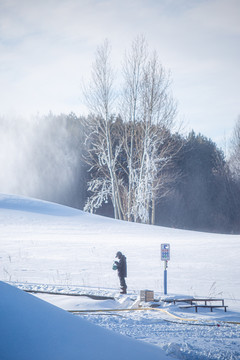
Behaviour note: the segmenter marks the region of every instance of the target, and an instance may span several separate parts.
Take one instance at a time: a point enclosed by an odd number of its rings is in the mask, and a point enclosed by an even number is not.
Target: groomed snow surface
[[[202,233],[122,222],[89,214],[63,206],[42,201],[10,195],[0,195],[0,280],[0,360],[23,360],[42,359],[46,360],[97,359],[185,359],[204,360],[208,359],[231,360],[240,358],[240,323],[240,291],[240,236]],[[173,304],[164,301],[166,298],[205,297],[223,299],[228,307],[226,312],[222,309],[199,309],[197,314],[192,308],[181,308],[182,303]],[[128,264],[128,294],[119,296],[117,273],[112,270],[112,263],[118,249],[126,255]],[[168,269],[168,296],[163,296],[163,263],[160,259],[160,243],[169,243],[171,247],[171,258]],[[150,305],[142,303],[142,310],[132,310],[138,307],[140,290],[153,290],[159,306],[156,310],[147,310]],[[55,292],[65,294],[77,294],[83,296],[53,295],[43,293],[29,294],[22,290]],[[104,295],[106,299],[98,300],[82,295]],[[65,310],[88,310],[77,314],[71,314]],[[101,312],[90,312],[89,310],[101,310]]]

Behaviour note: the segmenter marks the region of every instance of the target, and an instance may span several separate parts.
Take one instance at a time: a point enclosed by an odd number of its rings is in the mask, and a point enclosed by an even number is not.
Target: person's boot
[[[122,288],[120,292],[120,294],[127,294],[126,288]]]

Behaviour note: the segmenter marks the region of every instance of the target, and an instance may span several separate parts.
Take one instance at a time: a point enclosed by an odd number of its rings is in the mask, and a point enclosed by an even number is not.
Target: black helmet
[[[119,251],[117,252],[115,257],[118,258],[120,258],[122,255],[123,254]]]

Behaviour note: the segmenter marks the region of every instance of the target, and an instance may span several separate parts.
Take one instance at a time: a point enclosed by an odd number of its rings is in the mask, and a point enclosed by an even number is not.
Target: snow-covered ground
[[[235,323],[240,322],[240,236],[211,234],[129,223],[87,214],[77,210],[51,203],[16,196],[0,195],[0,279],[15,287],[1,283],[0,290],[2,294],[0,304],[0,359],[61,359],[59,353],[66,354],[64,347],[69,353],[68,359],[77,359],[84,354],[87,359],[94,359],[91,341],[84,345],[85,353],[80,351],[87,338],[97,337],[109,339],[101,349],[96,346],[96,354],[106,348],[105,359],[115,356],[123,348],[129,348],[126,359],[144,358],[152,359],[157,354],[157,359],[164,359],[166,355],[178,359],[240,359],[240,325]],[[199,309],[198,313],[163,301],[163,263],[160,259],[160,243],[171,243],[171,258],[168,269],[168,298],[205,297],[223,298],[228,307],[226,312],[222,309]],[[127,256],[128,270],[128,295],[119,297],[117,273],[112,270],[112,263],[118,249]],[[158,310],[136,310],[139,291],[144,289],[153,290],[159,306]],[[95,300],[85,296],[65,296],[42,294],[29,295],[15,288],[66,293],[104,295],[115,299]],[[41,348],[43,344],[66,320],[69,333],[73,332],[72,341],[61,332],[57,331],[54,347],[57,351],[52,350],[53,343],[49,342],[45,352],[38,351],[38,357],[31,355],[36,346]],[[28,332],[31,321],[31,308],[41,315],[35,316],[33,311],[34,332],[43,331],[44,319],[53,318],[57,323],[39,338],[39,344]],[[49,302],[65,310],[93,310],[102,309],[101,313],[91,312],[72,315],[49,305]],[[118,332],[112,343],[119,343],[119,347],[111,346],[111,336]],[[128,337],[142,341],[131,343]],[[103,312],[108,309],[125,311]],[[81,342],[81,330],[85,334]],[[144,347],[144,343],[156,345]],[[119,338],[119,333],[128,336]],[[79,348],[75,346],[79,338]],[[113,331],[108,333],[104,327]],[[15,317],[7,314],[15,313]],[[24,355],[20,356],[20,348]],[[79,330],[79,337],[75,334]]]

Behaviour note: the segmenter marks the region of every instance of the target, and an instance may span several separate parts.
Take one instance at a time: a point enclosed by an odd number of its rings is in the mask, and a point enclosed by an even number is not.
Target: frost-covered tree
[[[91,193],[84,210],[92,211],[111,199],[113,206],[115,218],[154,224],[156,202],[166,193],[166,184],[171,181],[167,174],[166,168],[170,165],[172,158],[177,151],[171,140],[171,130],[176,110],[176,105],[170,94],[170,77],[161,64],[156,53],[151,56],[148,52],[146,42],[143,37],[138,37],[133,41],[130,51],[126,53],[123,68],[123,84],[119,103],[120,105],[119,112],[116,107],[113,83],[113,73],[109,61],[109,45],[106,41],[97,51],[92,73],[92,81],[86,93],[86,98],[92,115],[88,117],[87,129],[88,133],[88,144],[87,159],[91,167],[92,179],[89,183],[89,189]],[[113,112],[120,113],[119,117],[113,116]]]
[[[155,211],[155,204],[158,199],[164,195],[161,191],[165,186],[167,181],[166,172],[165,176],[161,175],[163,168],[169,164],[176,148],[172,146],[171,138],[169,130],[171,129],[176,111],[176,105],[172,98],[169,90],[170,86],[170,77],[161,64],[156,53],[151,56],[148,53],[145,38],[139,37],[133,41],[131,51],[125,56],[124,71],[124,81],[123,104],[121,113],[124,120],[129,123],[128,129],[124,143],[124,148],[127,155],[128,182],[127,207],[128,220],[140,221],[147,223],[154,223]]]
[[[113,85],[114,74],[110,62],[110,47],[109,43],[106,39],[101,47],[100,45],[97,49],[95,61],[92,66],[92,78],[89,86],[85,91],[85,97],[89,108],[92,112],[92,116],[88,118],[87,128],[87,139],[91,141],[89,156],[92,162],[91,165],[96,168],[96,176],[89,184],[89,190],[94,194],[88,200],[85,209],[92,210],[97,207],[101,206],[103,200],[111,197],[114,210],[114,215],[116,219],[121,219],[121,199],[119,193],[119,185],[116,173],[117,157],[121,147],[121,144],[114,149],[111,129],[111,114],[113,111],[115,96]]]
[[[141,98],[141,86],[143,75],[143,71],[147,56],[147,45],[145,39],[142,37],[137,37],[132,43],[131,50],[125,54],[123,69],[124,84],[123,87],[121,109],[121,115],[125,122],[128,122],[127,131],[125,134],[124,149],[126,153],[127,159],[128,184],[127,195],[127,209],[125,209],[128,221],[132,219],[132,203],[136,201],[133,197],[136,184],[135,178],[136,178],[135,164],[136,148],[135,140],[137,124],[141,118],[141,108],[140,104]]]

